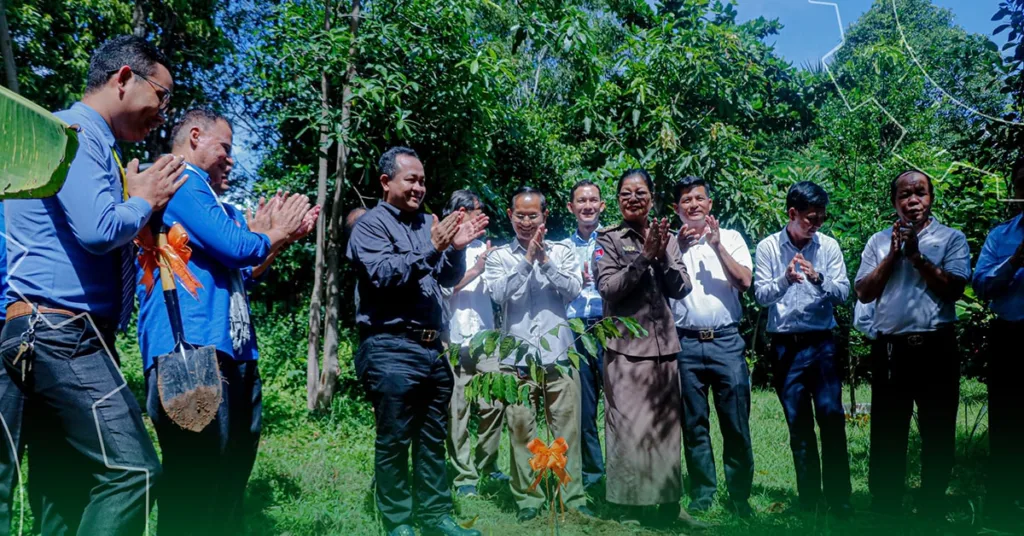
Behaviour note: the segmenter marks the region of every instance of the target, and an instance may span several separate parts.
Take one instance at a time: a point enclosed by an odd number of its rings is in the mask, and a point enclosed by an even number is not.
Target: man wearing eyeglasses
[[[851,488],[839,365],[836,361],[836,347],[832,331],[836,326],[833,310],[848,299],[850,288],[844,259],[837,240],[818,232],[826,218],[828,194],[817,184],[804,180],[793,185],[786,196],[788,223],[782,230],[763,239],[756,248],[754,292],[757,302],[770,310],[766,328],[771,338],[774,383],[788,424],[796,473],[800,507],[806,511],[816,512],[823,495],[831,513],[841,519],[853,513],[849,503]],[[822,449],[820,463],[814,427],[816,419],[820,430]]]
[[[517,237],[512,242],[494,250],[486,261],[484,275],[485,286],[492,300],[501,307],[504,332],[534,344],[540,344],[537,339],[566,322],[566,306],[579,295],[583,281],[574,250],[563,243],[547,241],[545,224],[548,213],[546,199],[539,190],[522,186],[513,195],[507,212]],[[550,420],[553,437],[564,438],[568,445],[566,470],[571,477],[562,494],[564,505],[588,515],[592,515],[586,506],[581,475],[580,426],[580,380],[577,371],[570,368],[567,353],[574,339],[569,329],[563,327],[555,336],[547,335],[548,349],[538,348],[538,356],[541,362],[538,373],[546,376],[545,389],[528,374],[527,362],[516,362],[515,353],[502,360],[502,368],[514,370],[520,379],[517,389],[528,385],[531,402],[544,396],[543,404]],[[535,518],[549,499],[541,486],[531,486],[535,476],[529,462],[531,454],[526,445],[537,436],[535,410],[532,404],[512,404],[506,408],[506,422],[510,433],[511,455],[511,491],[518,508],[517,518],[521,523]]]
[[[9,376],[25,395],[29,445],[32,456],[32,482],[42,493],[42,534],[139,534],[143,529],[153,496],[150,490],[160,473],[160,464],[142,420],[140,407],[125,385],[114,348],[115,332],[126,328],[134,306],[135,273],[133,240],[155,211],[162,209],[181,184],[182,158],[167,155],[141,173],[137,159],[125,165],[117,141],[140,142],[162,122],[173,81],[164,56],[144,39],[128,36],[107,41],[92,56],[83,100],[56,115],[68,124],[79,125],[79,147],[60,193],[47,199],[6,200],[10,286],[7,295],[7,323],[0,336],[0,353]]]

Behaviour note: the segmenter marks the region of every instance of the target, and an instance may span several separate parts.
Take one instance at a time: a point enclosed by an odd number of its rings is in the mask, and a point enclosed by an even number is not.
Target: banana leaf
[[[55,195],[63,185],[79,144],[76,130],[43,108],[0,86],[0,199],[25,198],[41,198]]]

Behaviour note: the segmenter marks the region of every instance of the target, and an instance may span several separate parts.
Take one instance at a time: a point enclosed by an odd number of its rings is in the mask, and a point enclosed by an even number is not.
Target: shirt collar
[[[789,244],[794,250],[800,251],[800,248],[791,242],[786,225],[780,232],[780,246],[784,244]],[[820,243],[819,237],[817,232],[812,236],[811,241],[808,245],[812,244],[819,245]]]
[[[76,102],[71,109],[76,111],[81,114],[86,121],[93,127],[97,133],[107,146],[116,147],[116,140],[110,126],[98,112],[89,106],[81,102]]]
[[[919,237],[931,233],[936,228],[940,226],[941,224],[935,216],[929,216],[929,225],[918,234]]]
[[[597,231],[603,227],[599,224],[595,229],[590,235],[589,239],[584,239],[580,236],[578,226],[573,233],[572,238],[573,242],[579,245],[585,245],[596,239],[597,235]]]
[[[208,183],[210,179],[208,173],[201,169],[186,161],[185,165],[187,170],[193,174],[197,176]]]
[[[394,217],[398,220],[403,221],[410,221],[414,220],[419,211],[408,213],[401,210],[397,207],[383,200],[378,203]]]

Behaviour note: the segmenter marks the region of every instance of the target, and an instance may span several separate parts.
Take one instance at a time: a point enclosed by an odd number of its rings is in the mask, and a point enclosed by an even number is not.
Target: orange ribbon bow
[[[535,455],[529,461],[531,468],[538,473],[536,478],[528,491],[534,490],[548,470],[553,471],[558,478],[561,485],[565,486],[571,479],[566,470],[568,445],[564,438],[559,437],[549,446],[545,445],[539,438],[535,438],[528,442],[527,449]]]
[[[138,257],[143,273],[142,282],[145,286],[147,295],[150,294],[155,283],[154,273],[160,266],[158,255],[171,267],[172,273],[178,277],[182,284],[192,297],[198,299],[197,288],[202,288],[201,284],[189,270],[187,264],[191,256],[192,251],[187,245],[189,238],[187,233],[179,223],[174,223],[167,236],[168,242],[166,246],[158,247],[149,226],[143,227],[135,241],[140,250]]]

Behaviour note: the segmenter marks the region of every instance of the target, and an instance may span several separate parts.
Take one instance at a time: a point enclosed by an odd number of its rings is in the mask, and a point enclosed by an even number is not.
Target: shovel
[[[185,340],[174,276],[166,258],[159,255],[160,263],[159,276],[175,345],[170,353],[159,356],[155,359],[160,402],[169,418],[183,429],[194,432],[201,432],[215,417],[222,398],[221,379],[215,346],[196,347]],[[158,247],[163,248],[168,245],[168,227],[162,223],[162,215],[153,215],[157,222],[161,222],[157,239]]]

